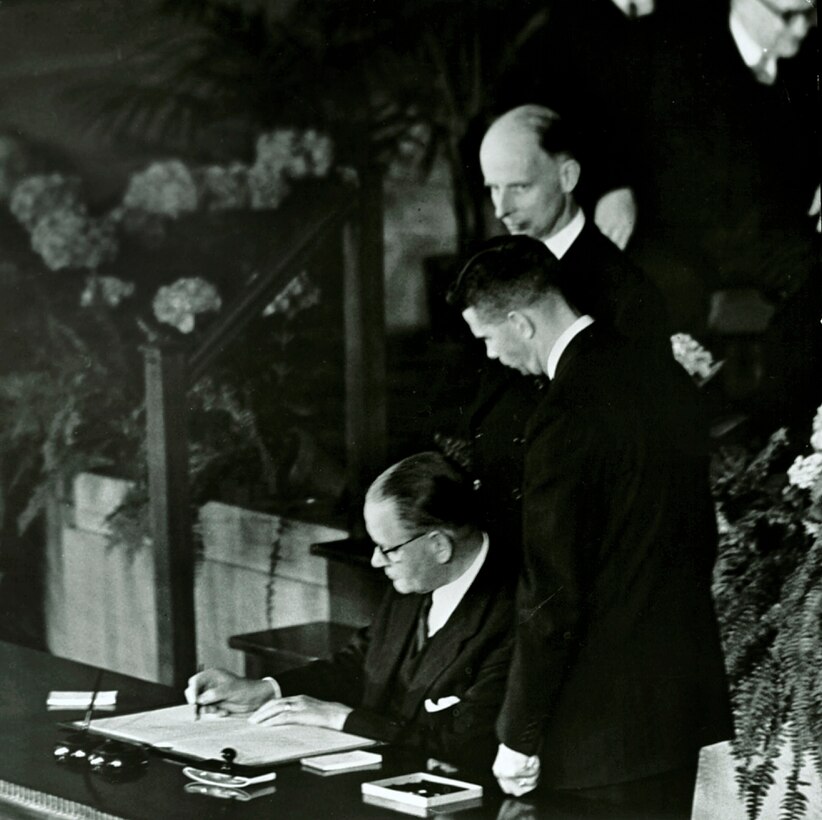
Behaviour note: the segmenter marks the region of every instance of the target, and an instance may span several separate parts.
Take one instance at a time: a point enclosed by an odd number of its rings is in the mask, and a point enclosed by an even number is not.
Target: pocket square
[[[445,696],[435,701],[431,699],[426,699],[424,705],[426,712],[431,713],[437,712],[452,707],[460,702],[460,698],[456,696]]]

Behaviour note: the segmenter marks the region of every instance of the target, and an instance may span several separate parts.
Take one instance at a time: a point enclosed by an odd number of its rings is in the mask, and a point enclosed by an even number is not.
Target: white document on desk
[[[189,704],[92,721],[89,728],[93,732],[117,739],[145,744],[159,750],[199,760],[221,760],[221,750],[227,747],[236,749],[236,764],[253,766],[283,763],[311,756],[357,749],[375,745],[375,740],[320,727],[298,725],[264,726],[248,723],[248,714],[194,719],[194,707]]]

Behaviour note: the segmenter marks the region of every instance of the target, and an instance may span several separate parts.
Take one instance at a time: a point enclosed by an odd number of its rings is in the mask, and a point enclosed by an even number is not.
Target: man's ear
[[[437,562],[441,564],[447,563],[451,560],[453,553],[453,544],[450,536],[446,533],[437,529],[428,536],[431,540],[430,546],[434,557]]]
[[[563,192],[570,195],[575,189],[579,180],[581,171],[581,167],[578,161],[571,156],[561,161],[559,172],[560,185]]]
[[[534,323],[530,317],[521,311],[517,310],[512,310],[507,315],[507,320],[511,322],[518,334],[524,339],[531,339],[534,335],[536,329]]]

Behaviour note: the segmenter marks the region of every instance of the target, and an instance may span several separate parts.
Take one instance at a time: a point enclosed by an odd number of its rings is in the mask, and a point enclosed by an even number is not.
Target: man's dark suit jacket
[[[820,100],[818,86],[818,32],[811,30],[795,58],[779,60],[776,82],[771,86],[758,82],[743,60],[729,30],[727,4],[723,14],[712,15],[698,31],[677,27],[666,36],[668,46],[657,51],[648,67],[650,82],[637,135],[645,162],[637,183],[640,212],[638,231],[669,251],[669,259],[683,258],[699,272],[709,288],[754,285],[776,298],[794,292],[808,276],[808,264],[813,265],[813,221],[806,215],[820,179]]]
[[[399,668],[416,633],[422,596],[388,590],[374,621],[345,648],[329,659],[275,675],[284,695],[305,694],[325,700],[341,702],[354,707],[345,724],[344,731],[420,749],[435,757],[489,767],[496,750],[494,723],[501,705],[512,652],[515,578],[493,560],[490,550],[484,565],[447,623],[429,639],[400,704],[397,700]],[[427,698],[434,701],[450,696],[461,698],[459,704],[429,714],[423,705]]]
[[[519,552],[525,425],[536,407],[546,385],[533,377],[526,377],[496,363],[489,363],[484,369],[475,401],[468,415],[468,437],[472,442],[473,474],[479,485],[482,507],[489,514],[486,524],[492,536],[492,546]],[[568,298],[579,311],[615,326],[623,336],[647,341],[661,349],[664,356],[671,356],[665,310],[660,293],[649,279],[595,227],[589,218],[582,231],[561,260],[563,284]]]
[[[516,649],[505,702],[498,724],[500,740],[515,750],[541,756],[543,781],[549,786],[582,788],[631,781],[695,763],[698,748],[730,736],[728,697],[709,584],[716,548],[715,518],[707,480],[707,435],[702,435],[696,390],[678,364],[650,354],[640,345],[596,323],[574,338],[561,357],[555,377],[528,423],[525,446],[523,567],[518,595],[519,619]]]

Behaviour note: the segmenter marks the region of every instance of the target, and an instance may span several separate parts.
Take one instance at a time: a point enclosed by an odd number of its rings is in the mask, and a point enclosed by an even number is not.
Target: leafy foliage
[[[364,157],[386,163],[397,157],[413,157],[425,173],[441,150],[450,170],[460,245],[481,233],[482,195],[468,169],[475,166],[478,135],[491,106],[493,90],[519,48],[547,19],[547,9],[524,0],[405,0],[376,4],[369,0],[296,0],[284,14],[274,16],[229,0],[164,0],[159,8],[187,24],[139,55],[135,79],[113,91],[107,86],[82,91],[94,124],[113,136],[215,159],[248,155],[255,132],[284,122],[313,125],[333,134],[343,163],[358,165]]]
[[[736,719],[735,756],[738,760],[737,783],[751,819],[758,817],[769,789],[773,786],[777,758],[786,746],[793,752],[793,764],[780,805],[781,819],[797,820],[805,815],[808,804],[799,772],[807,760],[822,774],[822,512],[822,475],[806,490],[785,481],[791,454],[786,430],[777,431],[761,451],[752,454],[741,448],[722,449],[715,458],[712,477],[720,531],[720,552],[715,574],[714,586]]]

